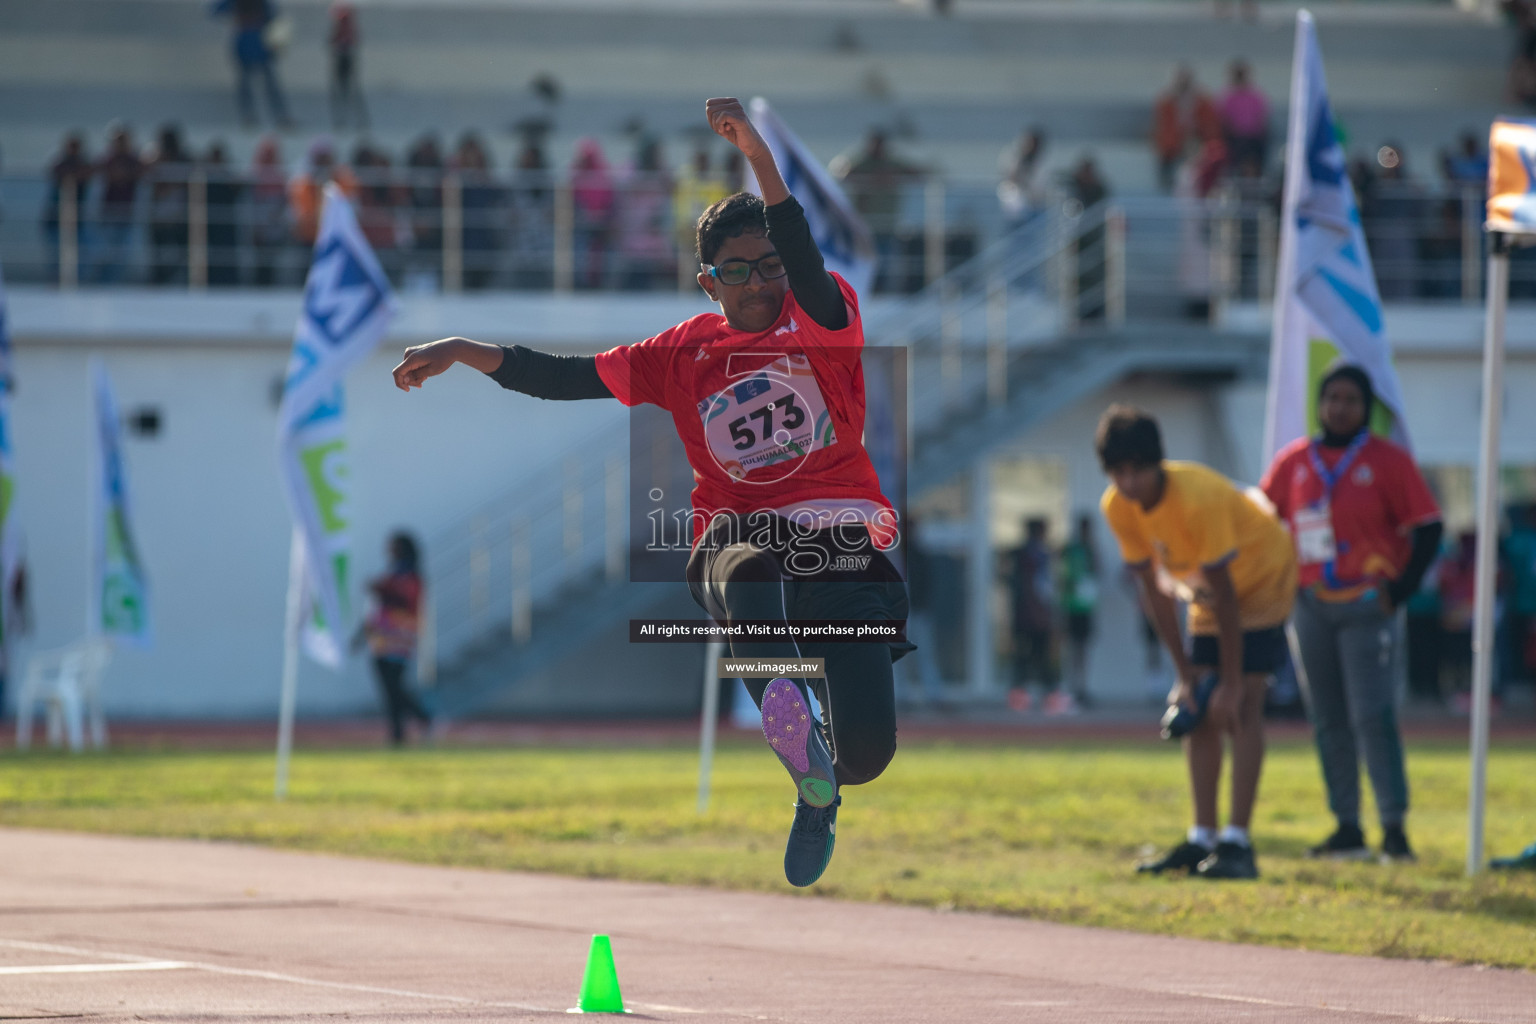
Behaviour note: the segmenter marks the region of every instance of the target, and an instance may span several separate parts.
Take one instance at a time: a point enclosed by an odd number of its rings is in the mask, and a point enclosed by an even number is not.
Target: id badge
[[[1336,557],[1336,546],[1329,505],[1299,509],[1292,517],[1299,562],[1303,564],[1320,564],[1334,561]]]

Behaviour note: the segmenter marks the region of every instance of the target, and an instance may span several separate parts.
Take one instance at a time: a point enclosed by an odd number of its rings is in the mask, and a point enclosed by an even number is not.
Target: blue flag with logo
[[[1384,327],[1382,306],[1356,199],[1346,170],[1345,153],[1335,131],[1321,54],[1311,14],[1298,12],[1276,291],[1264,449],[1266,465],[1288,442],[1317,431],[1316,394],[1331,362],[1342,359],[1362,367],[1370,377],[1377,401],[1371,428],[1407,446],[1402,392]]]
[[[344,661],[346,633],[351,616],[349,607],[350,523],[343,381],[346,371],[369,354],[384,336],[397,307],[385,273],[358,226],[353,208],[334,182],[326,187],[325,203],[279,408],[279,458],[285,491],[303,558],[306,613],[301,643],[313,659],[335,668]]]
[[[838,273],[861,295],[866,294],[873,281],[876,265],[875,249],[872,235],[838,183],[762,97],[751,100],[750,118],[768,146],[789,190],[803,207],[809,229],[823,256],[827,269]]]

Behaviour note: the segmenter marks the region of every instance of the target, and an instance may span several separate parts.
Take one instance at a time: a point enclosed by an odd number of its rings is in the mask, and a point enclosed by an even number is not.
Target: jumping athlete
[[[861,355],[864,339],[857,295],[847,282],[827,271],[800,206],[789,192],[768,148],[736,99],[720,97],[705,104],[709,125],[748,160],[763,194],[737,193],[712,205],[697,222],[698,283],[721,311],[699,315],[644,341],[588,357],[566,357],[452,337],[409,349],[393,372],[397,387],[407,391],[460,362],[486,373],[506,388],[545,399],[616,398],[628,406],[652,403],[670,412],[694,474],[694,538],[686,575],[693,598],[719,623],[877,620],[900,626],[908,616],[905,583],[883,551],[897,540],[896,518],[862,443],[865,403]],[[895,753],[896,731],[892,662],[914,648],[903,639],[875,642],[732,641],[732,656],[763,661],[823,657],[826,677],[809,681],[823,709],[820,722],[811,716],[806,679],[746,680],[762,712],[765,737],[795,782],[798,797],[783,864],[788,881],[804,887],[819,879],[832,855],[840,787],[868,782],[880,775]]]

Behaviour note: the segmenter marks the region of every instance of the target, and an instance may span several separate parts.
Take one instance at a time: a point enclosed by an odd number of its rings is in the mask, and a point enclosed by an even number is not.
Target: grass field
[[[845,791],[836,858],[811,895],[988,911],[1059,921],[1302,948],[1536,969],[1536,874],[1464,876],[1467,764],[1464,746],[1418,742],[1409,751],[1415,804],[1409,830],[1422,858],[1416,866],[1309,862],[1302,852],[1330,829],[1312,749],[1291,741],[1272,745],[1255,830],[1263,878],[1254,884],[1136,877],[1130,868],[1146,844],[1177,841],[1188,821],[1182,764],[1173,746],[1090,743],[1044,746],[908,742],[877,784]],[[297,752],[288,801],[272,801],[272,755],[247,752],[137,752],[69,757],[44,753],[0,755],[0,825],[248,841],[272,846],[451,865],[536,871],[785,892],[780,863],[794,792],[760,744],[732,740],[719,751],[709,813],[695,813],[696,751],[683,747],[639,749],[555,748]],[[1507,854],[1536,838],[1536,748],[1496,744],[1490,762],[1488,848]]]

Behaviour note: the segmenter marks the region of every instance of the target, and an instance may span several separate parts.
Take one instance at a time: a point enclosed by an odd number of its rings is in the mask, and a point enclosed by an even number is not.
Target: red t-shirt
[[[1299,582],[1303,587],[1317,587],[1336,597],[1356,596],[1377,581],[1394,579],[1403,571],[1413,548],[1409,534],[1413,527],[1440,519],[1439,507],[1410,454],[1393,442],[1372,435],[1357,451],[1330,493],[1315,468],[1314,456],[1331,474],[1349,449],[1324,447],[1305,437],[1294,441],[1278,454],[1260,485],[1290,528],[1298,546]],[[1334,557],[1326,560],[1308,552],[1302,537],[1310,514],[1315,525],[1318,511],[1326,507],[1330,515],[1323,521],[1331,525]]]
[[[629,406],[650,402],[670,412],[694,474],[692,508],[706,519],[721,510],[743,514],[766,510],[819,527],[854,521],[868,524],[878,546],[887,546],[886,534],[896,521],[862,441],[866,399],[860,358],[864,342],[856,292],[844,279],[836,278],[849,310],[849,325],[834,332],[815,323],[788,292],[778,320],[765,331],[755,334],[734,330],[719,313],[701,314],[648,340],[600,353],[595,360],[599,376],[619,400]]]

